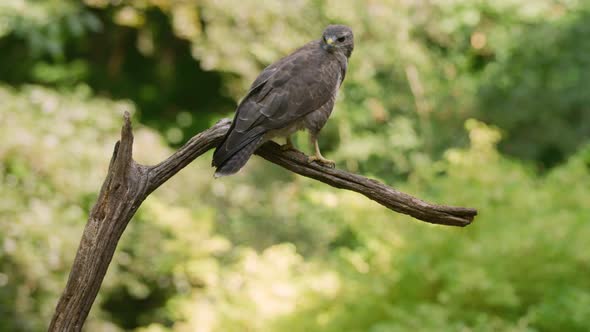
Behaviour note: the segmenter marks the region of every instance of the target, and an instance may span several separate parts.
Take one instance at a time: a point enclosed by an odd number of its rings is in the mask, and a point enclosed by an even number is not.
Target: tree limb
[[[126,111],[120,141],[116,143],[108,171],[97,201],[91,211],[65,288],[59,300],[48,331],[80,331],[94,302],[119,240],[128,223],[146,197],[161,185],[202,154],[218,145],[230,126],[230,120],[225,119],[192,138],[182,147],[168,158],[157,165],[151,166],[140,165],[132,159],[133,136],[129,114]],[[297,151],[282,151],[277,143],[267,142],[255,152],[263,158],[298,174],[312,178],[338,188],[355,191],[397,212],[407,214],[423,221],[436,224],[456,226],[465,226],[471,223],[478,212],[474,209],[431,204],[396,190],[377,181],[358,175],[308,162],[304,154]]]

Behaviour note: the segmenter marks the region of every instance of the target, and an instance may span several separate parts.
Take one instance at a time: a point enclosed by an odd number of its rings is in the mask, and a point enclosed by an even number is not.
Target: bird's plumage
[[[348,57],[353,49],[352,32],[347,26],[328,26],[322,39],[310,42],[285,57],[265,68],[253,83],[248,93],[238,106],[233,122],[224,139],[215,151],[212,164],[217,168],[215,177],[233,174],[243,167],[251,155],[260,144],[275,136],[287,136],[300,129],[306,129],[317,135],[327,120],[332,110],[337,91],[346,73]],[[333,40],[348,39],[339,44]],[[326,42],[327,38],[331,38],[332,45]]]

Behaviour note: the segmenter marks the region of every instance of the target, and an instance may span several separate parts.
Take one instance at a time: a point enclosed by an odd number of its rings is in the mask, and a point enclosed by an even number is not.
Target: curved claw
[[[323,165],[331,168],[335,168],[335,162],[331,160],[324,158],[320,156],[314,156],[316,155],[312,156],[309,156],[308,159],[308,163],[317,162]]]

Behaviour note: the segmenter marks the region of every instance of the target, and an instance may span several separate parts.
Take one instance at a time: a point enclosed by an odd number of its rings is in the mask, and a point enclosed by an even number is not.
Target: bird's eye
[[[344,36],[342,37],[337,38],[337,41],[340,42],[344,42],[345,41],[345,37]]]

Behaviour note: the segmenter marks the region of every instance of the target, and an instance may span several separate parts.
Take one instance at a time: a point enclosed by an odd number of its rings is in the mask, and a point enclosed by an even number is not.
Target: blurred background
[[[480,216],[466,229],[432,226],[392,212],[363,197],[302,178],[254,157],[240,174],[213,182],[210,152],[186,168],[147,199],[124,234],[86,325],[86,331],[272,331],[588,331],[590,312],[590,6],[589,0],[420,0],[297,0],[293,1],[167,0],[0,0],[0,331],[45,331],[66,280],[89,211],[98,195],[126,109],[134,115],[136,160],[146,164],[159,162],[194,134],[233,114],[234,108],[260,70],[321,33],[326,24],[341,23],[353,27],[357,44],[333,116],[321,134],[322,151],[341,168],[369,176],[432,202],[479,208]],[[302,151],[311,151],[304,133],[295,142]]]

